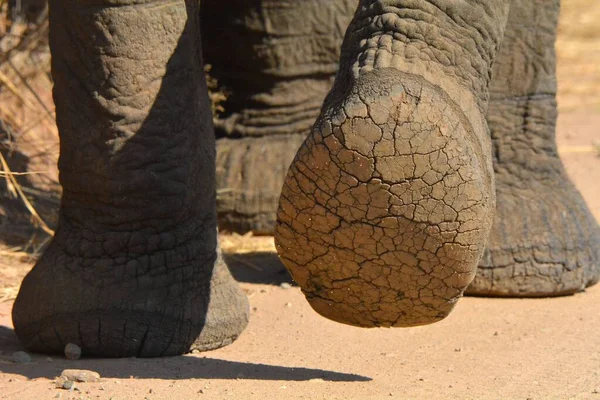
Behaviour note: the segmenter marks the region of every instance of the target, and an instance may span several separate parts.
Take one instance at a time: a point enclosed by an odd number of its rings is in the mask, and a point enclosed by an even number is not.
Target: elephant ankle
[[[246,297],[231,276],[215,247],[208,254],[198,250],[196,240],[167,251],[163,250],[148,253],[148,249],[159,246],[157,236],[149,236],[143,241],[140,236],[130,236],[130,246],[113,247],[123,236],[112,233],[116,241],[102,240],[93,244],[65,235],[64,230],[59,230],[56,237],[31,272],[25,277],[13,308],[13,319],[16,334],[26,347],[32,351],[48,353],[61,353],[67,343],[75,343],[83,349],[84,356],[125,357],[134,356],[151,357],[182,354],[192,349],[209,350],[231,343],[242,333],[248,321],[248,305]],[[70,245],[71,241],[80,242],[78,246]]]
[[[69,219],[61,217],[59,227],[51,245],[71,261],[67,264],[75,269],[81,268],[93,274],[94,266],[111,269],[114,279],[118,280],[129,277],[143,276],[147,274],[155,275],[162,271],[183,266],[191,271],[203,268],[211,268],[217,253],[217,237],[215,224],[205,224],[194,219],[182,221],[172,228],[168,225],[159,228],[154,224],[148,226],[116,225],[111,226],[86,224],[85,226],[74,224]]]
[[[450,2],[437,0],[426,2],[404,3],[399,1],[361,0],[355,18],[347,31],[342,54],[348,70],[340,73],[351,73],[355,79],[363,73],[382,68],[392,68],[422,76],[431,83],[442,88],[451,95],[453,91],[448,89],[447,80],[470,91],[484,112],[486,105],[491,66],[502,38],[509,9],[510,1],[504,0],[496,2],[493,6],[488,6],[485,1],[479,0],[471,2]],[[345,80],[337,79],[343,85]]]
[[[565,177],[560,181],[534,180],[522,183],[513,178],[505,181],[506,175],[497,180],[497,207],[492,230],[475,278],[467,290],[468,294],[485,296],[522,297],[537,297],[556,296],[576,293],[597,282],[600,277],[600,228],[578,191]]]

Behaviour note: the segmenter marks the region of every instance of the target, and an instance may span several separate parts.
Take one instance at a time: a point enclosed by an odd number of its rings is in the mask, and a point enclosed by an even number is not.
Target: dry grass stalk
[[[54,108],[50,93],[51,87],[48,42],[47,8],[41,13],[36,21],[13,20],[7,0],[0,0],[0,105],[0,120],[7,123],[2,125],[11,129],[0,129],[4,136],[0,148],[0,181],[5,183],[4,196],[8,199],[18,199],[18,202],[0,202],[5,207],[0,207],[8,218],[9,224],[13,224],[23,241],[23,248],[34,250],[39,247],[38,242],[48,238],[33,229],[37,228],[51,236],[54,232],[45,221],[53,221],[54,211],[47,200],[51,197],[55,197],[58,186],[56,169],[54,165],[58,148],[58,137],[55,126]],[[7,225],[3,228],[10,233],[13,225]],[[16,177],[29,176],[26,181]],[[39,199],[44,199],[44,203],[39,203]],[[13,168],[20,172],[12,172]]]
[[[562,154],[586,153],[595,153],[599,151],[598,145],[594,146],[563,146],[558,148],[558,152]]]
[[[3,170],[5,177],[10,184],[10,187],[7,182],[7,184],[10,188],[9,191],[20,197],[27,209],[30,213],[35,224],[45,232],[51,236],[54,236],[54,231],[48,227],[48,226],[40,216],[37,212],[24,193],[14,175],[11,171],[3,155],[0,152],[0,164]]]
[[[23,176],[40,174],[47,173],[47,171],[39,171],[19,172],[14,172],[14,171],[10,173],[14,176]],[[0,171],[0,177],[5,177],[9,174],[2,171]]]
[[[253,236],[251,231],[243,236],[235,233],[231,234],[220,234],[219,237],[220,246],[223,252],[228,254],[267,253],[272,253],[276,252],[273,237],[269,236]]]
[[[22,280],[29,270],[37,258],[37,255],[32,255],[24,252],[20,247],[5,247],[0,244],[0,303],[12,301],[16,298]]]
[[[0,81],[6,88],[12,92],[14,96],[18,99],[25,105],[32,110],[36,110],[36,107],[27,99],[22,95],[16,85],[0,70]]]
[[[4,169],[9,170],[9,168],[4,158],[0,152],[0,157],[1,165],[3,169],[3,176],[5,177],[7,190],[10,197],[13,198],[17,198],[18,194],[9,173],[4,173]]]
[[[14,286],[10,287],[0,288],[0,303],[11,301],[15,300],[17,296],[19,290],[19,286]]]
[[[45,103],[40,97],[38,93],[33,89],[26,79],[14,65],[9,59],[8,63],[15,74],[18,76],[22,83],[32,95],[39,105],[45,112],[51,121],[55,122],[55,116],[53,112]],[[20,99],[23,97],[19,95]]]
[[[210,73],[212,66],[208,64],[204,68],[207,84],[209,92],[209,97],[211,102],[213,117],[216,117],[225,110],[222,105],[227,99],[228,95],[227,91],[222,88],[220,88],[217,79],[213,77]]]

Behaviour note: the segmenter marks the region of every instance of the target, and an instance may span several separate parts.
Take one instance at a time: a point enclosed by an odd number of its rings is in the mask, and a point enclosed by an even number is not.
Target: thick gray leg
[[[232,279],[219,254],[216,232],[215,191],[215,153],[210,108],[203,73],[197,7],[194,1],[107,0],[85,1],[51,0],[50,4],[51,48],[53,59],[54,96],[61,142],[60,179],[64,189],[58,230],[49,248],[24,281],[13,309],[15,331],[26,347],[34,351],[59,353],[67,343],[77,343],[88,356],[155,356],[181,354],[192,348],[209,349],[229,343],[239,335],[247,324],[248,306],[245,297]]]
[[[576,292],[597,281],[600,273],[600,230],[580,195],[567,176],[557,152],[555,134],[557,113],[556,94],[556,58],[554,46],[559,12],[559,0],[540,3],[534,0],[513,1],[504,40],[493,70],[488,118],[493,144],[493,156],[497,193],[497,210],[488,246],[473,284],[468,289],[469,294],[501,296],[552,296]]]

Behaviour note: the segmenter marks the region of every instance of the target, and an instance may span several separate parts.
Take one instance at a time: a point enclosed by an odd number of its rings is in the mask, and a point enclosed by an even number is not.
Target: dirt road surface
[[[449,318],[437,324],[420,328],[363,330],[330,322],[312,311],[297,287],[285,285],[291,282],[273,252],[272,238],[222,237],[227,259],[249,297],[252,311],[250,324],[239,340],[229,347],[211,352],[161,359],[85,359],[72,362],[60,356],[33,355],[32,363],[17,364],[12,361],[12,353],[22,349],[12,329],[10,310],[20,281],[35,260],[6,249],[0,249],[0,399],[170,399],[420,399],[600,399],[600,285],[574,296],[550,299],[505,299],[463,298]],[[596,147],[600,139],[600,36],[597,24],[600,8],[599,0],[570,0],[564,2],[558,46],[561,115],[558,128],[559,148],[569,174],[584,196],[596,218],[600,220],[600,161]],[[101,374],[101,382],[76,384],[76,390],[57,389],[54,380],[65,368],[91,369]]]

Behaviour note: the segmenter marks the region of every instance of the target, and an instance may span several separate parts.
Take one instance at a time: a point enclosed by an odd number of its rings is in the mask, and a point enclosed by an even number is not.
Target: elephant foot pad
[[[486,149],[487,131],[485,126],[473,126],[458,104],[443,91],[419,77],[390,69],[380,69],[361,75],[346,94],[332,93],[312,132],[299,150],[290,168],[282,191],[275,237],[277,249],[282,260],[302,289],[312,307],[323,316],[342,323],[366,327],[415,326],[439,321],[448,315],[474,276],[489,231],[494,203],[491,163]]]

